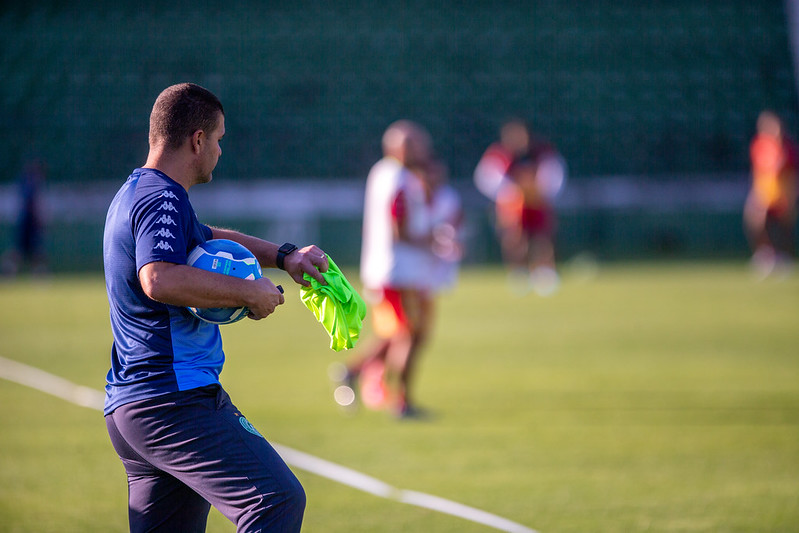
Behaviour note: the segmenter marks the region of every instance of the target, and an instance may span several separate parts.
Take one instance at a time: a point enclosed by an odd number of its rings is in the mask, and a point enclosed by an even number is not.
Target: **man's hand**
[[[304,286],[309,286],[311,283],[304,279],[303,274],[307,273],[322,284],[326,284],[324,279],[322,273],[327,271],[329,265],[327,256],[321,249],[314,245],[311,245],[295,251],[286,256],[284,260],[284,266],[285,270],[292,278],[297,283]]]
[[[295,251],[285,256],[283,262],[283,268],[297,284],[308,286],[311,284],[302,277],[306,273],[323,284],[327,284],[321,274],[328,270],[328,262],[326,254],[318,246],[312,245]],[[276,266],[275,255],[279,247],[273,243],[232,230],[217,228],[211,228],[215,239],[227,239],[235,241],[249,249],[258,259],[263,268]]]
[[[254,320],[259,320],[266,317],[274,312],[277,306],[284,303],[284,296],[269,279],[264,277],[252,282],[252,290],[247,300],[247,306],[249,309],[249,313],[248,317]]]
[[[162,262],[153,262],[142,267],[139,273],[140,283],[145,294],[153,300],[180,307],[239,307],[245,304],[250,310],[249,317],[257,320],[265,317],[274,312],[277,306],[284,303],[284,296],[267,277],[256,280],[246,280],[235,277],[203,270],[185,265]]]

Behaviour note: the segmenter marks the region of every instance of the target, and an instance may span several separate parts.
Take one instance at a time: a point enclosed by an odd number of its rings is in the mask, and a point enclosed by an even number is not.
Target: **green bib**
[[[330,348],[335,351],[353,348],[357,342],[363,325],[363,320],[366,314],[366,306],[364,301],[347,280],[333,260],[328,256],[329,267],[327,271],[322,274],[328,285],[323,285],[309,275],[304,273],[304,278],[311,283],[310,287],[300,287],[300,294],[301,300],[323,326],[331,338]]]

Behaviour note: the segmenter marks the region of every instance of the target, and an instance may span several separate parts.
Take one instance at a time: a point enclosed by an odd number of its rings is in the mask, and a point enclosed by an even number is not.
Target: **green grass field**
[[[649,264],[608,266],[590,280],[566,270],[561,291],[551,298],[512,296],[502,270],[466,270],[456,291],[441,298],[434,338],[423,356],[418,384],[420,402],[436,414],[431,420],[398,422],[384,413],[362,412],[348,418],[338,412],[331,398],[326,366],[340,356],[329,351],[327,335],[291,289],[285,307],[265,321],[236,323],[223,329],[228,362],[221,378],[237,405],[269,440],[349,467],[398,487],[429,493],[488,511],[545,533],[628,531],[685,532],[787,532],[799,529],[799,277],[755,283],[744,264]],[[127,530],[125,474],[109,442],[100,413],[0,379],[0,532],[110,532]],[[104,384],[110,341],[104,286],[100,276],[0,282],[0,354],[99,390]],[[297,471],[309,497],[304,530],[309,533],[364,532],[490,532],[486,526],[366,494],[303,471]],[[214,510],[209,520],[208,532],[232,532],[234,527]],[[278,273],[274,279],[288,286],[288,279]]]

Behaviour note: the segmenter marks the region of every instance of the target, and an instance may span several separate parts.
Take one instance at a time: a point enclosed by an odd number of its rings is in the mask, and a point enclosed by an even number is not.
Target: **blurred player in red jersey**
[[[371,168],[366,185],[361,264],[361,277],[367,298],[371,304],[371,312],[376,339],[333,378],[343,382],[337,390],[337,400],[354,398],[355,385],[359,380],[362,399],[365,405],[376,408],[389,405],[400,418],[418,415],[419,411],[412,400],[410,386],[417,355],[427,335],[431,262],[432,229],[426,191],[419,174],[430,162],[431,139],[428,133],[419,125],[405,119],[394,123],[385,132],[382,141],[384,157]],[[344,395],[339,394],[342,386],[352,390]]]
[[[776,267],[788,265],[794,253],[794,230],[797,213],[796,207],[797,195],[797,151],[795,146],[785,134],[782,122],[778,116],[768,110],[759,115],[757,123],[757,132],[750,146],[750,154],[752,169],[752,184],[744,209],[744,221],[753,254],[753,265],[760,276],[768,276]]]
[[[497,226],[504,259],[515,278],[522,279],[540,295],[550,295],[558,288],[559,280],[556,269],[554,240],[556,227],[556,217],[552,202],[561,189],[565,179],[565,165],[562,158],[555,148],[545,140],[532,136],[524,123],[514,119],[502,126],[499,142],[490,146],[477,165],[474,177],[477,188],[495,201]]]
[[[526,124],[519,119],[511,119],[503,124],[500,130],[500,140],[490,145],[479,162],[474,173],[475,184],[479,191],[492,200],[496,200],[498,192],[508,180],[507,172],[512,163],[517,159],[523,157],[528,152],[530,145],[530,135]]]

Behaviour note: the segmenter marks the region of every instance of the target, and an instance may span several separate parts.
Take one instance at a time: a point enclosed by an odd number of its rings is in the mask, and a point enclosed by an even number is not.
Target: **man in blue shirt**
[[[247,247],[264,267],[282,267],[298,284],[309,285],[302,275],[307,273],[324,284],[322,274],[329,266],[324,252],[314,245],[299,249],[288,242],[282,246],[230,230],[201,225],[189,201],[188,191],[193,185],[210,182],[221,151],[220,142],[225,132],[223,107],[214,94],[194,84],[180,84],[166,88],[156,100],[150,117],[149,152],[146,164],[133,172],[115,196],[108,210],[103,241],[105,275],[114,341],[106,390],[105,416],[110,438],[125,467],[129,486],[129,521],[131,531],[204,531],[211,504],[237,525],[237,531],[300,531],[306,496],[298,480],[264,438],[231,402],[218,380],[225,358],[218,326],[196,319],[185,307],[249,307],[251,319],[264,319],[284,302],[283,295],[268,278],[245,280],[186,266],[187,254],[197,245],[215,237],[233,240]]]

